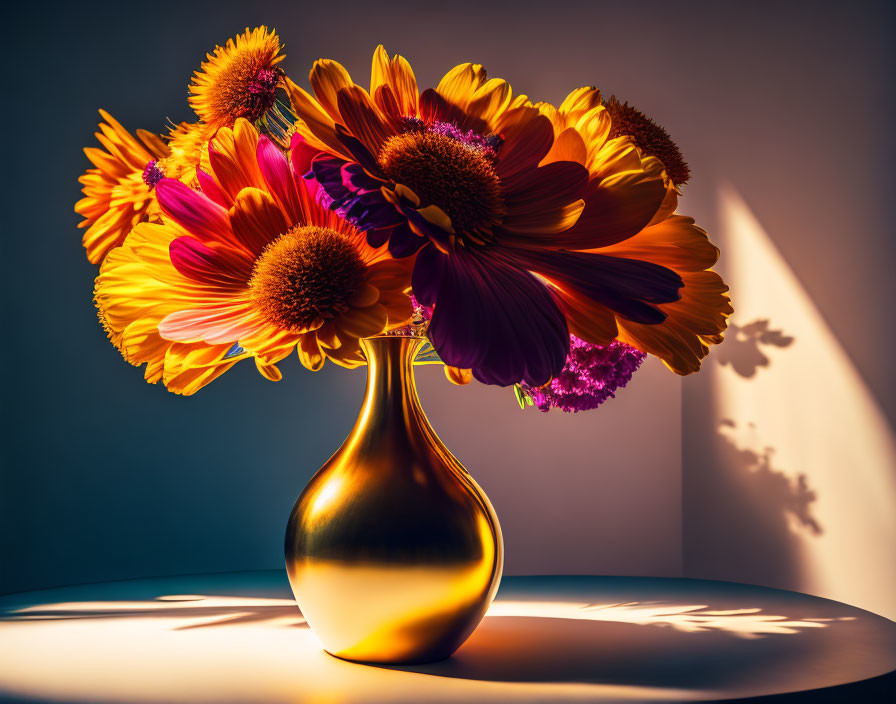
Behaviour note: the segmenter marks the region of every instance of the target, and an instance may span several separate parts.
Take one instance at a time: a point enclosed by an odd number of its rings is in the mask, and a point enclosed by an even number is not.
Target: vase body
[[[497,590],[503,568],[503,542],[497,517],[485,493],[437,437],[421,408],[414,383],[413,358],[425,340],[412,337],[380,336],[361,341],[368,363],[367,389],[359,417],[347,440],[311,480],[298,499],[289,518],[285,543],[286,564],[292,590],[305,619],[329,653],[348,660],[382,663],[408,663],[434,661],[450,656],[478,625]]]

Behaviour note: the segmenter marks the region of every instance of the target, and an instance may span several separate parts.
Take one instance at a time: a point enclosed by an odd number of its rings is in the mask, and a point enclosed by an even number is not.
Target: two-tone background
[[[588,414],[520,412],[510,390],[450,386],[435,368],[420,370],[422,399],[436,429],[492,497],[505,529],[508,573],[629,574],[718,578],[807,591],[896,615],[896,507],[894,265],[893,9],[888,2],[450,2],[338,2],[25,3],[4,13],[2,181],[3,379],[0,449],[0,592],[139,576],[280,567],[284,520],[304,483],[346,436],[359,407],[365,372],[331,368],[314,375],[287,359],[282,383],[272,385],[243,363],[191,399],[148,386],[105,339],[91,304],[94,269],[84,257],[72,208],[101,106],[129,127],[164,131],[166,120],[192,120],[185,86],[206,52],[247,26],[273,25],[286,45],[285,70],[302,85],[315,58],[338,58],[363,85],[377,43],[409,58],[423,87],[457,63],[475,60],[534,100],[560,101],[571,88],[594,83],[656,117],[674,136],[693,169],[680,209],[696,217],[724,250],[719,267],[730,283],[736,311],[728,338],[696,377],[680,379],[650,359],[617,399]]]

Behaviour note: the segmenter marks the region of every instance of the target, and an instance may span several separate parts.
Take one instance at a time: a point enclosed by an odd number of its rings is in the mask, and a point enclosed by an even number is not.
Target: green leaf
[[[514,392],[518,403],[521,409],[524,410],[527,404],[531,405],[532,401],[523,391],[519,384],[514,384]]]

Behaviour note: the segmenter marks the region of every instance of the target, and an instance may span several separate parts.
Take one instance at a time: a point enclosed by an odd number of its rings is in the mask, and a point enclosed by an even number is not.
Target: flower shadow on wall
[[[760,450],[746,449],[739,447],[733,438],[726,436],[726,429],[736,430],[737,424],[729,419],[722,419],[719,433],[730,457],[749,477],[749,482],[768,508],[775,508],[788,519],[794,533],[804,529],[812,535],[822,535],[823,529],[812,514],[812,504],[817,498],[816,492],[809,487],[806,473],[798,473],[794,479],[788,473],[773,466],[774,448],[766,446]]]
[[[777,466],[775,449],[758,441],[756,427],[751,423],[739,425],[730,419],[721,419],[714,444],[713,462],[696,463],[687,479],[692,488],[708,498],[699,504],[700,525],[713,527],[702,532],[700,543],[703,569],[700,574],[712,575],[717,578],[745,581],[744,575],[749,575],[748,581],[758,584],[794,585],[801,575],[800,551],[803,542],[823,535],[824,529],[814,510],[818,497],[806,474]],[[728,569],[733,562],[738,566],[735,574]]]
[[[792,589],[857,604],[891,617],[896,611],[891,585],[896,577],[896,562],[891,559],[896,527],[896,434],[876,396],[882,389],[863,376],[800,279],[800,271],[819,265],[810,253],[792,265],[777,247],[774,237],[735,188],[723,183],[718,191],[719,242],[726,255],[723,269],[738,308],[730,323],[741,326],[696,379],[685,381],[685,421],[683,498],[685,574]],[[767,467],[794,477],[795,470],[806,475],[804,491],[798,481],[776,481],[772,472],[755,471],[766,446],[775,448]],[[817,531],[798,517],[808,505],[813,519],[824,531]],[[771,208],[776,198],[755,199]],[[771,363],[756,365],[766,356]]]
[[[768,319],[758,319],[742,327],[730,322],[727,330],[725,344],[716,351],[715,362],[721,365],[728,365],[739,375],[745,378],[750,378],[755,376],[759,368],[770,366],[771,361],[764,348],[786,348],[793,344],[794,338],[780,330],[772,329]]]

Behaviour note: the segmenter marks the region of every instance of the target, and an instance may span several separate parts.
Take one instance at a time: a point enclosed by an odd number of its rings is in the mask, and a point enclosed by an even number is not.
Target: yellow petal
[[[467,109],[470,115],[481,118],[489,124],[493,124],[497,117],[505,111],[510,102],[512,93],[510,85],[504,80],[494,78],[488,80],[476,89],[471,97]]]
[[[602,99],[600,91],[595,86],[585,86],[572,91],[564,100],[559,107],[560,112],[576,117],[602,104]]]
[[[407,116],[416,116],[418,112],[418,89],[416,79],[412,69],[408,61],[399,55],[390,58],[381,44],[374,53],[372,65],[370,94],[375,96],[378,87],[382,85],[389,85],[398,103],[400,114]]]
[[[449,233],[454,233],[450,217],[436,205],[430,205],[417,211],[424,219]]]
[[[480,64],[465,63],[455,67],[446,74],[439,83],[435,90],[447,101],[465,110],[473,93],[486,79],[486,71]]]

